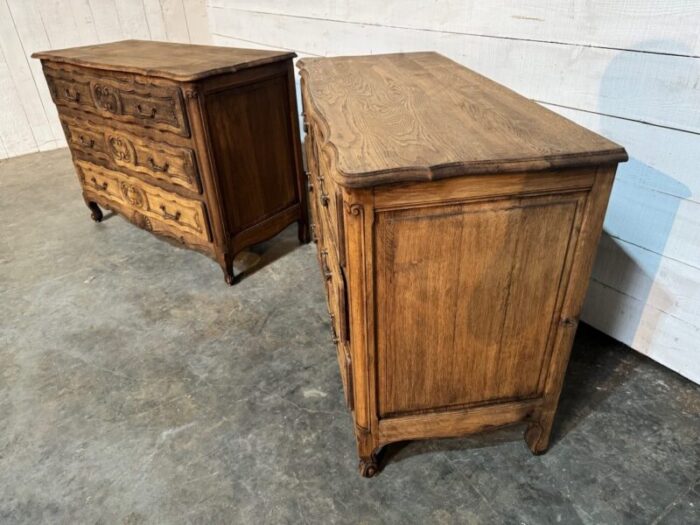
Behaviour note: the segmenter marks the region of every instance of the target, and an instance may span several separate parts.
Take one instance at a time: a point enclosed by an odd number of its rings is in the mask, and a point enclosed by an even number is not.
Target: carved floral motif
[[[110,135],[108,138],[108,142],[111,154],[116,160],[133,164],[135,163],[135,154],[133,145],[127,138],[117,135]]]
[[[99,108],[112,113],[121,113],[122,104],[117,90],[110,86],[96,83],[92,87],[93,98],[96,105]]]
[[[133,206],[141,209],[145,208],[147,202],[147,198],[143,190],[126,182],[120,182],[120,190],[122,195],[127,202]]]

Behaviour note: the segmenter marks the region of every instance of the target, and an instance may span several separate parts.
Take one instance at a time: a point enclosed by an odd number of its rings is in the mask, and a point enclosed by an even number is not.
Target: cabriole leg
[[[92,220],[98,223],[102,221],[103,217],[103,213],[98,204],[92,201],[86,201],[87,205],[91,211],[91,216]]]
[[[230,286],[233,286],[235,283],[235,278],[233,266],[234,256],[226,254],[222,258],[220,264],[224,273],[226,283]]]

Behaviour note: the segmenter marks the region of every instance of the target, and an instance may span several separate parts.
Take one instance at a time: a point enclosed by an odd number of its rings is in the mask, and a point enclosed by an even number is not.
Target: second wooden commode
[[[60,117],[82,187],[83,195],[95,221],[102,220],[101,206],[115,211],[140,227],[212,256],[222,266],[228,283],[234,284],[233,258],[242,249],[271,237],[297,220],[300,240],[307,239],[305,194],[301,183],[302,169],[292,59],[295,53],[130,40],[33,54],[41,59],[46,79]]]
[[[624,149],[434,52],[380,56],[304,59],[300,64],[307,134],[305,142],[314,237],[325,282],[332,329],[348,406],[353,414],[362,475],[371,476],[377,472],[377,452],[389,442],[462,435],[517,422],[527,423],[525,439],[533,453],[545,452],[617,164],[627,159]]]

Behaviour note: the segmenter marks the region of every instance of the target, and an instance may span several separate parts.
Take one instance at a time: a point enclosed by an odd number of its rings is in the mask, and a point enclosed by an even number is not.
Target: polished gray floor
[[[254,265],[249,275],[233,288],[226,286],[220,268],[206,257],[163,242],[115,217],[94,225],[82,200],[66,149],[0,161],[0,523],[255,523],[331,523],[685,524],[700,523],[700,388],[587,327],[579,329],[550,452],[534,458],[525,447],[520,426],[471,438],[392,445],[386,450],[383,473],[371,480],[359,478],[350,418],[345,410],[313,245],[298,247],[294,228],[237,261],[240,267]]]

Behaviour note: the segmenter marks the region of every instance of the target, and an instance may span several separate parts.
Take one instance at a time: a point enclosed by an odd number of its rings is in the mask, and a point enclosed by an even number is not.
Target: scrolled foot
[[[98,222],[98,223],[102,221],[103,217],[103,212],[95,202],[91,202],[87,204],[89,205],[88,206],[91,211],[91,217],[93,221]]]
[[[379,468],[377,460],[375,456],[368,458],[361,458],[359,464],[359,471],[361,476],[366,478],[370,478],[374,476],[379,472]]]
[[[226,271],[225,269],[224,273],[225,275],[225,279],[226,283],[230,286],[232,286],[236,283],[236,279],[232,270],[230,271]]]
[[[549,443],[548,435],[544,431],[542,425],[538,422],[532,422],[527,427],[524,434],[524,438],[532,454],[537,455],[543,454],[547,451]]]

